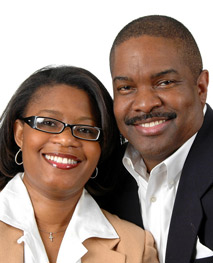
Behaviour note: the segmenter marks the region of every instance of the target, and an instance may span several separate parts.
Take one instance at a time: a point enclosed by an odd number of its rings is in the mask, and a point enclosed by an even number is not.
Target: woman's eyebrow
[[[44,109],[40,110],[37,114],[37,115],[41,114],[45,114],[46,113],[55,115],[60,116],[62,116],[62,113],[58,111],[54,110],[47,109]]]
[[[43,115],[44,118],[45,116],[44,117],[45,113],[53,115],[58,117],[61,118],[63,117],[63,114],[60,112],[55,110],[43,109],[44,110],[40,110],[37,114],[38,115]],[[88,116],[80,116],[78,119],[78,121],[90,120],[95,121],[95,118]]]

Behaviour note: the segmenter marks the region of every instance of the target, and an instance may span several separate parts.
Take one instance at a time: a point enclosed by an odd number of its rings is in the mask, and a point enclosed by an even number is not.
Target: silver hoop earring
[[[96,166],[96,170],[94,171],[96,171],[95,175],[90,177],[90,179],[95,179],[97,177],[98,173],[98,168]]]
[[[22,165],[23,164],[23,160],[22,162],[18,162],[17,158],[18,160],[18,155],[21,151],[21,149],[19,149],[15,156],[15,163],[18,165]]]

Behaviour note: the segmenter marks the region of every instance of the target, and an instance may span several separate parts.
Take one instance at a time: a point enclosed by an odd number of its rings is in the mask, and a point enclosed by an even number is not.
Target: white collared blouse
[[[41,238],[37,226],[31,201],[26,188],[22,180],[23,174],[19,173],[7,184],[0,194],[0,220],[7,224],[24,231],[24,235],[16,241],[19,243],[24,241],[24,258],[26,263],[48,263],[49,261]],[[81,259],[87,252],[87,250],[82,243],[87,239],[93,237],[113,239],[118,237],[118,236],[114,228],[106,218],[95,201],[84,188],[82,195],[77,204],[73,215],[64,235],[59,251],[57,259],[57,262],[66,263],[68,258],[70,263],[81,263]]]

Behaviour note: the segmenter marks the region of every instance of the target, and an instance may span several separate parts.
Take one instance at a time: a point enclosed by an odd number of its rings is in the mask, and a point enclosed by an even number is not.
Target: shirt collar
[[[183,168],[184,164],[190,149],[196,136],[196,134],[195,134],[178,149],[175,153],[170,156],[164,161],[155,167],[153,168],[152,173],[155,173],[155,170],[159,168],[164,166],[166,168],[167,172],[167,183],[169,187],[173,185],[176,180],[177,182],[180,178],[181,172]]]
[[[104,215],[96,202],[86,190],[84,189],[80,199],[76,207],[71,221],[68,227],[67,231],[70,235],[71,234],[77,238],[82,242],[87,239],[92,237],[107,238],[118,238],[118,236],[116,232],[110,223]]]
[[[140,176],[144,178],[146,180],[148,180],[146,174],[147,176],[147,169],[145,164],[139,152],[138,152],[129,142],[127,147],[122,161],[125,167],[129,172],[135,179],[138,182]]]
[[[0,196],[0,220],[1,220],[8,224],[12,226],[20,229],[23,230],[29,229],[29,227],[33,224],[35,224],[34,216],[34,212],[28,193],[26,188],[22,180],[23,173],[18,173],[14,178],[10,180],[3,190],[1,191]]]
[[[23,231],[23,236],[19,238],[18,243],[25,242],[26,250],[30,252],[32,258],[37,259],[37,262],[48,262],[47,256],[45,253],[45,249],[39,234],[35,218],[34,213],[33,207],[26,188],[22,180],[23,176],[23,173],[19,173],[12,179],[8,183],[4,188],[0,194],[0,220],[10,225]]]
[[[116,232],[104,215],[95,201],[85,189],[84,189],[80,199],[76,206],[73,216],[68,227],[72,234],[81,240],[82,242],[86,239],[91,237],[110,238],[117,238],[118,236]],[[22,180],[22,174],[20,173],[15,176],[5,187],[0,194],[0,219],[13,226],[25,230],[29,226],[31,215],[34,219],[34,213],[32,205],[26,188]],[[26,213],[28,216],[26,221]]]
[[[84,189],[81,197],[77,205],[71,220],[65,233],[60,249],[58,257],[58,261],[63,262],[67,262],[67,258],[71,258],[75,262],[81,258],[88,250],[81,244],[87,239],[94,237],[109,239],[114,239],[119,238],[115,230],[106,218],[97,204],[94,199],[90,196],[88,192]],[[72,251],[70,250],[70,246],[72,247]],[[75,252],[74,254],[72,253],[73,249]]]
[[[178,180],[183,167],[185,161],[189,151],[196,136],[196,134],[195,134],[186,142],[174,153],[165,160],[153,168],[150,174],[152,175],[157,174],[166,170],[167,174],[167,182],[170,186],[174,181]],[[125,152],[123,159],[123,163],[126,168],[132,175],[136,180],[137,181],[139,176],[143,177],[147,182],[148,180],[147,171],[146,166],[138,151],[134,149],[132,145],[130,144],[129,143]],[[140,170],[139,168],[140,165]]]

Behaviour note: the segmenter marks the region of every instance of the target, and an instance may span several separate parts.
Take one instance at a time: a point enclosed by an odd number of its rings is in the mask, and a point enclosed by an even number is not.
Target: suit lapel
[[[103,263],[107,262],[114,263],[125,263],[125,255],[122,254],[113,250],[119,242],[119,239],[108,239],[91,238],[83,242],[85,247],[86,247],[88,251],[82,259],[82,263]]]
[[[194,247],[196,243],[198,229],[202,218],[202,209],[196,191],[193,178],[190,178],[189,174],[187,174],[187,169],[182,173],[175,202],[170,225],[168,239],[167,244],[166,259],[166,263],[189,263],[192,256],[194,252]]]
[[[174,206],[170,227],[168,238],[166,256],[166,263],[186,263],[191,262],[191,259],[195,258],[195,250],[198,232],[203,215],[201,203],[201,199],[213,182],[212,174],[213,174],[212,166],[213,160],[213,133],[212,135],[213,127],[213,113],[208,105],[208,108],[203,125],[198,134],[193,144],[185,163],[180,180],[177,194]]]

